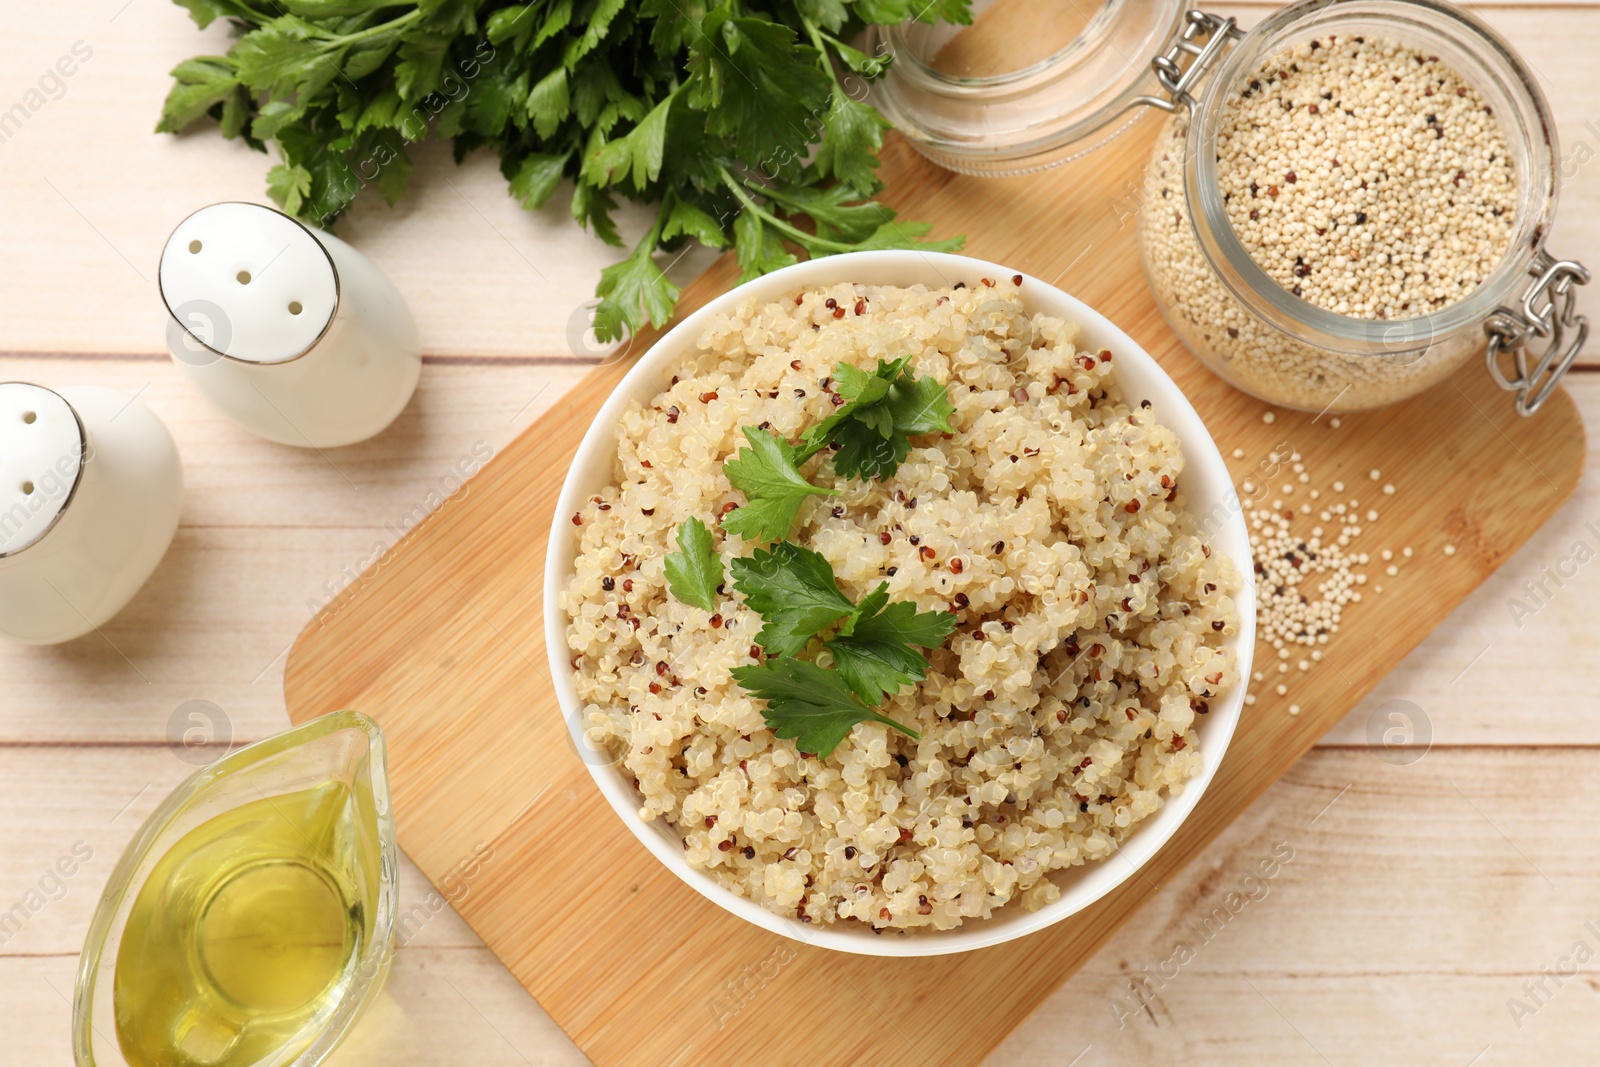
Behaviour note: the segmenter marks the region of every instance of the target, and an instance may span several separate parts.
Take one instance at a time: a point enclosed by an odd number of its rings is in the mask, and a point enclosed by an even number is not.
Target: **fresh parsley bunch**
[[[914,602],[890,602],[885,581],[855,604],[840,590],[831,564],[819,553],[785,540],[806,497],[836,492],[810,483],[798,469],[810,458],[831,446],[835,472],[848,477],[888,479],[910,452],[912,436],[949,432],[954,409],[945,387],[933,379],[915,377],[908,358],[880,362],[872,373],[840,362],[833,373],[845,402],[833,415],[806,430],[798,447],[765,429],[743,427],[750,445],[723,466],[731,484],[746,495],[748,503],[722,517],[723,529],[748,539],[778,543],[731,562],[735,588],[764,623],[756,639],[767,654],[767,662],[735,668],[731,674],[747,692],[766,703],[764,718],[777,737],[793,739],[801,751],[827,757],[859,721],[877,721],[920,740],[916,731],[874,710],[883,700],[925,677],[929,661],[920,649],[940,647],[956,626],[950,612],[919,612]],[[714,612],[725,574],[710,531],[699,518],[689,518],[678,527],[678,551],[664,557],[669,589],[677,600]],[[802,656],[809,651],[826,651],[834,662],[832,670]]]
[[[607,341],[670,317],[679,294],[652,257],[691,238],[715,248],[734,247],[745,279],[796,262],[795,248],[813,256],[866,249],[959,247],[960,239],[924,242],[928,224],[895,221],[893,211],[871,198],[882,188],[874,172],[887,121],[860,98],[888,63],[844,43],[864,26],[919,19],[969,22],[970,0],[177,0],[202,27],[226,17],[240,35],[225,56],[196,57],[179,64],[157,130],[177,132],[210,115],[224,134],[262,150],[273,141],[283,159],[268,174],[268,192],[285,211],[319,225],[329,225],[368,184],[393,204],[405,193],[412,167],[405,148],[426,137],[451,138],[457,162],[479,147],[497,150],[511,193],[531,210],[546,204],[564,177],[573,179],[571,213],[609,245],[623,245],[611,217],[618,196],[658,204],[653,226],[625,259],[602,272],[594,330]]]

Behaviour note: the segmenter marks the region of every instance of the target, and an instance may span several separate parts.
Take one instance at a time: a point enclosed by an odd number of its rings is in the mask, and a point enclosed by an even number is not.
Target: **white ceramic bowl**
[[[1032,913],[1012,904],[986,920],[971,919],[955,930],[876,934],[861,924],[804,924],[735,894],[686,862],[681,838],[666,821],[641,821],[630,775],[588,744],[566,645],[566,618],[558,599],[573,570],[577,537],[570,516],[611,480],[616,448],[615,423],[630,400],[645,402],[662,390],[684,354],[692,350],[708,319],[747,300],[791,299],[797,291],[840,283],[946,286],[962,280],[973,286],[983,277],[1011,279],[1015,269],[956,255],[902,251],[851,253],[797,264],[738,287],[684,319],[638,361],[600,411],[580,445],[555,510],[545,574],[545,620],[551,675],[572,741],[614,812],[653,855],[694,889],[724,909],[769,931],[825,948],[866,955],[919,956],[963,952],[1012,940],[1050,925],[1086,907],[1128,879],[1172,836],[1203,795],[1222,759],[1239,718],[1254,645],[1255,608],[1250,549],[1238,498],[1220,453],[1196,412],[1164,371],[1137,343],[1091,308],[1041,280],[1027,276],[1021,289],[1026,309],[1078,323],[1085,348],[1114,351],[1117,381],[1129,401],[1151,400],[1156,417],[1179,435],[1186,460],[1184,491],[1194,514],[1215,517],[1212,548],[1232,558],[1244,585],[1235,595],[1241,626],[1230,642],[1237,656],[1241,683],[1211,702],[1211,711],[1196,725],[1205,767],[1179,795],[1142,823],[1109,859],[1055,874],[1062,898]]]

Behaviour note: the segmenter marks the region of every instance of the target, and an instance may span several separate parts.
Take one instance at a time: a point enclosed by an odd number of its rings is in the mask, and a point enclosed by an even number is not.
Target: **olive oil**
[[[116,961],[112,1001],[118,1043],[130,1067],[237,1067],[292,1059],[311,1041],[355,975],[356,962],[372,932],[380,849],[371,832],[370,795],[335,781],[311,789],[254,800],[203,823],[183,836],[156,864],[130,910]]]

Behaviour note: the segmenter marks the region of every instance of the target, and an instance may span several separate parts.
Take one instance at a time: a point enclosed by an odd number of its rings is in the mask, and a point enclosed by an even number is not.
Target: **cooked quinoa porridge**
[[[1517,171],[1502,126],[1478,90],[1438,57],[1374,36],[1334,35],[1305,43],[1269,61],[1224,106],[1216,133],[1217,178],[1231,227],[1249,255],[1277,284],[1312,305],[1355,319],[1406,320],[1436,313],[1476,290],[1504,258],[1516,227]],[[1481,332],[1468,330],[1419,350],[1412,345],[1392,355],[1349,355],[1298,341],[1255,316],[1234,298],[1208,262],[1191,224],[1184,169],[1191,117],[1183,111],[1170,120],[1151,161],[1140,216],[1143,256],[1150,282],[1175,330],[1198,352],[1215,354],[1229,378],[1267,398],[1315,410],[1337,399],[1340,409],[1364,408],[1403,398],[1437,382],[1484,348]]]
[[[1050,874],[1104,858],[1202,768],[1194,725],[1220,693],[1239,682],[1228,640],[1238,629],[1233,593],[1241,582],[1228,557],[1212,553],[1184,504],[1180,442],[1151,409],[1118,393],[1114,352],[1079,350],[1076,325],[1025,312],[1021,276],[948,289],[838,285],[767,305],[750,300],[711,322],[667,391],[622,413],[612,482],[574,515],[579,554],[561,598],[574,673],[592,744],[609,749],[638,790],[641,817],[666,820],[682,836],[687,861],[736,893],[804,922],[858,921],[876,928],[954,927],[1015,901],[1031,911],[1061,896]],[[698,517],[711,529],[723,565],[757,547],[721,529],[716,520],[746,502],[722,471],[744,442],[741,426],[764,425],[790,441],[836,409],[834,369],[841,361],[861,368],[902,357],[949,389],[954,433],[921,437],[890,479],[839,478],[819,455],[805,466],[807,477],[839,494],[807,499],[788,539],[822,554],[852,601],[887,581],[891,597],[955,616],[955,632],[929,654],[926,678],[887,698],[878,710],[921,733],[920,742],[876,722],[860,722],[826,759],[803,753],[767,728],[761,705],[729,673],[765,658],[755,639],[763,621],[728,584],[714,614],[671,597],[663,566],[679,524]]]

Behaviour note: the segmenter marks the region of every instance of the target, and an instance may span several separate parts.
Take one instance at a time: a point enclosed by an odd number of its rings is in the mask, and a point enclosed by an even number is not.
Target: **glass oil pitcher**
[[[328,715],[235,752],[197,772],[164,801],[143,825],[115,869],[94,915],[80,963],[74,1005],[74,1048],[77,1067],[311,1067],[324,1061],[379,989],[393,953],[397,860],[381,728],[365,715],[348,711]]]

